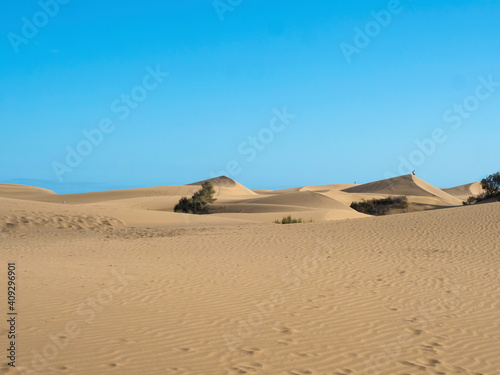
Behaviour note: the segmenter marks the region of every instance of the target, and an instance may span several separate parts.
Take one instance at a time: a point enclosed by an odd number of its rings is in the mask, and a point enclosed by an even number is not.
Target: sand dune
[[[497,319],[500,312],[500,249],[497,235],[500,231],[500,202],[381,217],[286,225],[248,223],[245,213],[232,213],[233,218],[216,215],[185,215],[137,208],[163,198],[151,196],[94,203],[66,204],[29,201],[24,199],[0,198],[0,216],[8,220],[28,218],[32,228],[5,228],[0,233],[2,259],[17,262],[19,286],[18,361],[16,369],[9,369],[3,360],[0,373],[23,374],[36,368],[36,374],[172,374],[179,375],[260,374],[314,375],[325,374],[497,374],[500,367],[500,326]],[[259,203],[245,203],[257,206],[303,207],[302,213],[350,212],[342,204],[313,190],[280,195],[258,196]],[[154,221],[174,218],[178,221],[153,228],[115,219],[125,215],[154,216]],[[195,220],[227,220],[211,223],[182,221],[187,216]],[[1,288],[0,299],[5,300],[6,288]],[[225,197],[241,203],[241,197]]]
[[[8,184],[0,184],[0,197],[25,199],[53,203],[60,203],[64,202],[72,204],[82,204],[104,202],[115,200],[119,200],[137,198],[181,196],[190,196],[200,188],[202,182],[187,185],[177,186],[166,186],[142,188],[120,190],[73,194],[60,195],[45,189],[20,185]],[[227,196],[250,195],[255,196],[257,194],[233,180],[221,177],[217,179],[212,179],[216,191],[214,196]]]
[[[61,205],[56,206],[52,204],[34,201],[32,201],[27,204],[24,196],[23,200],[3,198],[0,198],[0,231],[22,230],[29,231],[59,229],[73,229],[77,230],[92,229],[92,230],[122,227],[124,223],[115,217],[107,215],[101,210],[94,210],[82,209],[77,206],[72,207]]]
[[[38,215],[43,211],[46,222],[52,216],[58,220],[58,212],[64,207],[63,211],[70,210],[75,217],[82,215],[92,216],[92,212],[99,211],[127,225],[132,225],[156,227],[167,225],[183,225],[187,222],[191,224],[226,224],[244,222],[254,222],[269,223],[288,215],[300,215],[301,219],[320,221],[361,217],[365,215],[354,211],[347,206],[331,198],[316,192],[330,188],[332,186],[299,188],[282,191],[268,191],[258,194],[229,178],[222,176],[217,178],[208,180],[214,185],[216,202],[210,211],[216,215],[184,215],[173,213],[174,206],[182,196],[190,196],[199,189],[204,181],[182,186],[168,186],[64,195],[28,187],[9,185],[0,190],[0,197],[21,199],[53,205],[38,205]],[[0,227],[23,228],[23,221],[38,222],[37,215],[27,219],[16,217],[11,213],[8,219],[0,220]]]
[[[65,202],[69,204],[82,204],[104,202],[115,200],[146,197],[154,197],[191,195],[199,189],[194,186],[165,186],[163,187],[153,187],[132,189],[109,191],[95,192],[75,194],[33,194],[23,197],[32,200],[51,203],[60,203]],[[9,198],[17,197],[6,191],[0,190],[0,196]]]
[[[431,197],[435,197],[439,199],[443,202],[450,205],[458,205],[462,202],[455,197],[431,185],[417,177],[412,175],[405,175],[397,177],[378,181],[361,185],[354,186],[343,190],[344,192],[353,193],[387,194],[392,195],[420,196]]]
[[[299,217],[304,220],[325,221],[364,217],[349,207],[352,202],[364,199],[381,198],[391,194],[396,195],[408,195],[410,203],[410,211],[415,211],[461,205],[461,200],[429,184],[414,176],[408,175],[388,180],[384,180],[362,185],[340,184],[301,187],[272,191],[261,190],[257,193],[229,178],[224,176],[208,180],[214,185],[216,201],[210,210],[215,215],[197,216],[173,213],[174,206],[182,196],[190,196],[199,189],[203,181],[181,186],[167,186],[64,195],[60,195],[44,189],[8,184],[0,184],[0,197],[50,204],[55,206],[45,206],[37,212],[44,212],[45,219],[14,217],[11,211],[9,220],[2,219],[3,227],[23,227],[22,222],[27,220],[31,222],[44,222],[52,216],[56,218],[63,204],[63,211],[71,210],[70,214],[79,218],[81,214],[90,217],[97,211],[126,225],[158,227],[166,225],[183,225],[187,223],[202,225],[207,224],[226,224],[244,222],[253,222],[268,223],[289,215]],[[451,191],[457,193],[472,187],[458,187]],[[82,206],[78,210],[75,205]]]
[[[297,192],[275,195],[269,197],[257,198],[250,201],[252,203],[260,204],[279,205],[298,206],[316,208],[339,209],[343,210],[350,209],[343,204],[333,199],[312,191],[304,191],[302,192]]]
[[[364,217],[365,215],[355,211],[344,204],[332,198],[320,193],[312,191],[300,191],[289,189],[282,191],[277,191],[271,194],[257,196],[256,198],[235,200],[230,201],[226,199],[222,199],[212,205],[211,212],[222,216],[236,218],[234,214],[238,214],[238,217],[251,221],[269,223],[288,215],[305,220],[323,221],[328,220],[340,220],[350,218]]]
[[[340,220],[351,218],[357,218],[367,216],[354,210],[342,203],[338,201],[320,193],[309,191],[300,191],[296,192],[290,192],[273,194],[263,197],[232,202],[223,201],[217,202],[211,207],[211,212],[225,217],[240,218],[252,221],[267,223],[273,222],[277,219],[281,219],[285,216],[290,215],[295,218],[300,218],[306,221],[310,220],[317,221]]]
[[[189,185],[201,186],[205,182],[211,182],[216,192],[215,195],[218,196],[226,196],[235,195],[239,196],[244,195],[258,195],[256,193],[237,182],[232,179],[225,176],[218,177],[193,183]]]
[[[329,185],[307,186],[300,188],[300,191],[312,191],[325,192],[340,191],[351,187],[358,186],[354,184],[331,184]]]
[[[20,312],[18,366],[14,370],[1,363],[0,373],[25,374],[34,369],[37,374],[174,374],[178,375],[259,374],[496,374],[499,368],[500,327],[497,323],[500,310],[499,257],[500,202],[463,207],[455,196],[474,191],[477,183],[443,191],[411,175],[390,180],[390,193],[385,180],[363,185],[321,185],[274,191],[253,192],[227,177],[216,180],[217,199],[211,215],[186,215],[172,212],[179,197],[198,191],[200,184],[65,195],[26,186],[0,184],[0,238],[2,258],[17,262],[21,291],[18,302]],[[402,194],[423,208],[455,207],[374,218],[349,209],[351,201]],[[272,222],[287,214],[315,222],[292,225],[277,225]],[[77,327],[77,333],[66,332],[69,323]],[[3,287],[0,299],[6,299]]]
[[[459,199],[464,200],[473,195],[478,195],[484,192],[481,185],[481,182],[475,182],[451,188],[445,189],[441,189],[445,192]]]
[[[56,195],[53,191],[47,189],[36,187],[23,185],[13,184],[0,183],[0,196],[7,196],[13,198],[20,198],[37,196],[42,195]]]

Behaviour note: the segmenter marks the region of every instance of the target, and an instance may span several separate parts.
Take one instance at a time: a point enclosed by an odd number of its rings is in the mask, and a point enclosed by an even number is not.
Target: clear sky
[[[49,188],[61,193],[160,185],[179,185],[224,174],[253,189],[273,189],[316,184],[368,182],[416,170],[418,176],[437,187],[449,187],[474,181],[499,170],[500,109],[500,1],[422,0],[361,1],[343,0],[242,0],[142,1],[50,0],[17,2],[6,0],[0,18],[0,181],[31,184]]]

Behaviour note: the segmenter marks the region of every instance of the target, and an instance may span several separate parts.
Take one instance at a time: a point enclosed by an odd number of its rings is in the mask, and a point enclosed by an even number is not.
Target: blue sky
[[[46,0],[17,3],[8,0],[0,17],[0,127],[0,182],[32,183],[62,193],[147,186],[185,184],[223,173],[253,189],[274,189],[315,184],[367,182],[416,170],[418,176],[438,187],[449,187],[477,180],[499,169],[498,144],[500,137],[500,22],[500,1],[417,0],[367,1],[273,1],[249,0],[137,1],[105,2],[89,0]]]

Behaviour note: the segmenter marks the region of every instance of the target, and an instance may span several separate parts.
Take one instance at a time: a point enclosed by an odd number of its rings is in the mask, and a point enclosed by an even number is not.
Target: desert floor
[[[8,367],[5,355],[0,363],[1,374],[401,374],[500,374],[500,202],[461,207],[460,201],[478,186],[473,184],[443,191],[408,175],[393,184],[398,192],[409,196],[413,212],[372,218],[349,209],[348,204],[354,198],[389,195],[385,184],[341,185],[299,188],[281,192],[253,191],[229,182],[219,188],[218,213],[211,215],[186,215],[170,212],[179,196],[197,190],[197,185],[61,196],[41,189],[3,184],[0,188],[0,238],[2,315],[7,319],[6,286],[7,262],[17,263],[17,357],[15,369]],[[282,226],[271,222],[287,213],[315,221],[308,223]],[[2,352],[7,350],[7,324],[0,325]]]

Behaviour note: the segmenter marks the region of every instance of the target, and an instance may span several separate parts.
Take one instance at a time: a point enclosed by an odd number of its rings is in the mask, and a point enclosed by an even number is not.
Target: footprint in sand
[[[279,332],[283,334],[290,335],[295,332],[295,331],[285,325],[281,325],[283,326],[280,326],[273,328],[274,330]]]
[[[432,343],[420,345],[419,348],[423,351],[430,352],[436,354],[438,353],[437,348],[441,347],[442,346],[440,343],[436,342],[430,342]]]
[[[285,338],[283,339],[277,340],[277,343],[281,345],[288,345],[296,343],[297,342],[293,339],[289,338]]]
[[[183,352],[188,352],[193,350],[191,348],[183,347],[181,348],[176,349]]]
[[[354,372],[350,369],[343,369],[339,371],[337,371],[333,374],[338,375],[348,375],[353,373]]]
[[[241,350],[242,351],[250,355],[252,355],[260,351],[262,349],[255,347],[242,347]]]
[[[263,366],[261,363],[257,362],[253,362],[249,364],[244,364],[236,365],[236,366],[231,369],[234,370],[236,374],[259,373],[260,373]]]
[[[403,365],[412,367],[422,371],[426,371],[426,367],[413,363],[409,361],[400,361],[399,363]]]
[[[289,372],[291,373],[289,374],[294,375],[311,375],[314,373],[310,370],[293,370]]]
[[[316,353],[309,353],[301,352],[297,352],[295,353],[291,353],[290,355],[291,357],[302,358],[308,358],[318,356],[318,354]]]
[[[308,310],[319,309],[320,307],[321,306],[312,305],[310,306],[304,306],[303,309]]]
[[[427,367],[435,367],[436,365],[442,363],[439,360],[430,358],[422,358],[424,359],[420,359],[417,361],[418,363]]]
[[[406,331],[411,333],[415,335],[419,335],[422,334],[423,330],[419,329],[409,328],[407,329],[406,330]]]

